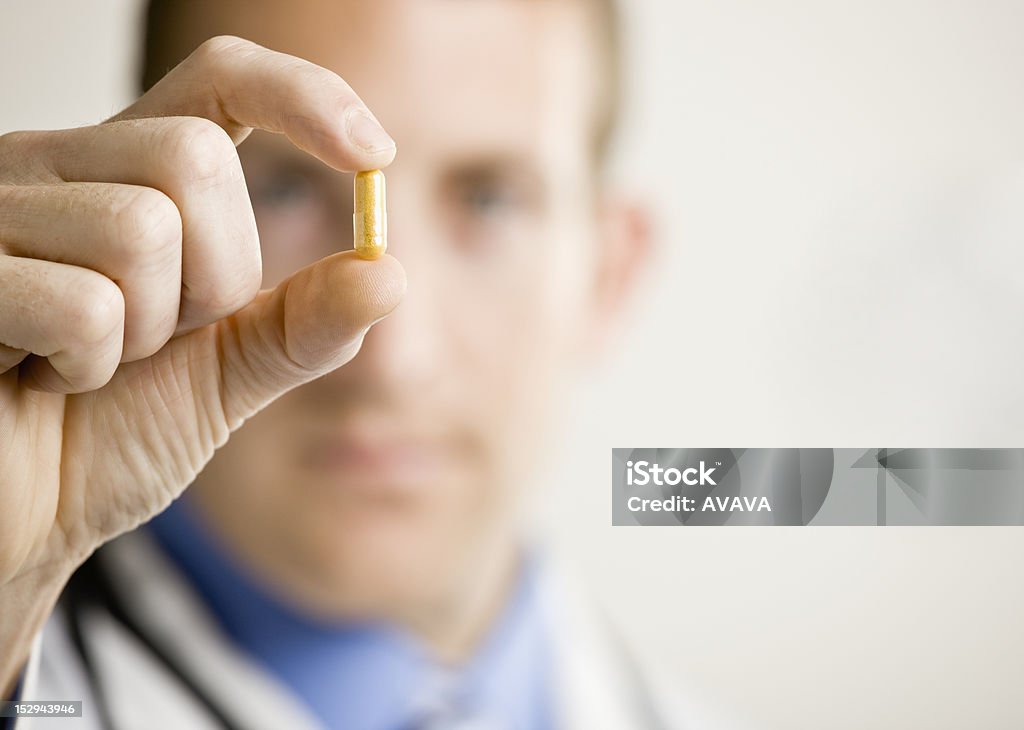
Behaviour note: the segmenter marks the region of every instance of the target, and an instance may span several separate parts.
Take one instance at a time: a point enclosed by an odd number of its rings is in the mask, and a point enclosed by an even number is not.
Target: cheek
[[[269,213],[256,211],[263,263],[263,288],[272,288],[296,271],[339,249],[337,244],[330,235],[332,223],[323,211],[313,210],[303,214]]]
[[[285,501],[289,494],[281,487],[289,482],[284,478],[288,473],[294,457],[294,446],[284,434],[294,433],[289,406],[286,395],[250,419],[239,429],[233,433],[225,445],[218,449],[197,481],[201,486],[209,485],[206,500],[226,503],[239,514],[276,509],[271,503]]]
[[[551,409],[560,407],[561,390],[570,372],[583,336],[593,265],[585,227],[566,224],[550,226],[542,237],[528,243],[521,256],[504,260],[499,271],[477,271],[467,297],[472,306],[465,307],[473,331],[465,333],[464,346],[468,351],[466,372],[475,384],[472,395],[482,413],[480,421],[488,425],[499,460],[495,470],[520,479],[519,467],[531,461],[522,456],[545,439],[545,427]]]
[[[263,260],[263,288],[275,286],[297,270],[337,251],[351,248],[351,207],[342,204],[338,194],[325,184],[308,183],[306,192],[284,201],[267,201],[259,194],[260,184],[258,178],[254,183],[253,208],[260,237],[261,252]]]

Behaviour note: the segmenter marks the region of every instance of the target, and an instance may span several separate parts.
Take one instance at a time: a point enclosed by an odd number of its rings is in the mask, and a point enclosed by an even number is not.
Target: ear
[[[654,257],[652,216],[645,205],[637,201],[611,197],[606,197],[600,204],[598,215],[598,254],[594,282],[591,331],[587,344],[588,354],[596,355],[607,349],[623,319],[633,295]]]

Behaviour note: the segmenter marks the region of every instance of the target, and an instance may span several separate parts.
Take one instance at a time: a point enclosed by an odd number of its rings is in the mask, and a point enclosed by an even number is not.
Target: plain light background
[[[626,4],[630,53],[627,118],[616,167],[619,184],[649,198],[658,215],[660,257],[607,365],[580,386],[569,432],[541,483],[554,542],[584,571],[641,651],[664,668],[663,681],[760,729],[838,728],[1014,729],[1024,727],[1024,580],[1024,530],[1009,528],[710,528],[690,530],[610,527],[610,451],[611,447],[782,446],[865,447],[1024,446],[1024,4],[1018,0],[713,0],[634,0]],[[99,122],[132,100],[139,6],[137,0],[4,2],[0,3],[0,132]]]

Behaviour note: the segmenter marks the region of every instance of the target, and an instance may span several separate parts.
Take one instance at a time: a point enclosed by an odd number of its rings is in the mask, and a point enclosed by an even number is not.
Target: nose
[[[403,301],[391,314],[370,329],[357,356],[337,373],[355,386],[371,388],[394,394],[413,393],[434,385],[445,371],[444,320],[442,288],[437,267],[431,265],[429,236],[419,235],[412,242],[406,233],[415,230],[424,231],[425,227],[414,228],[390,210],[388,253],[396,256],[406,269],[408,285]]]

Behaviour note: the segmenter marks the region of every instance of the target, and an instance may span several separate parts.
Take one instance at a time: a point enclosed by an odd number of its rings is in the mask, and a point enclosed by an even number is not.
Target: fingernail
[[[348,112],[346,126],[347,132],[351,140],[359,147],[368,153],[375,153],[395,147],[395,142],[384,130],[380,125],[365,109],[355,108]]]

